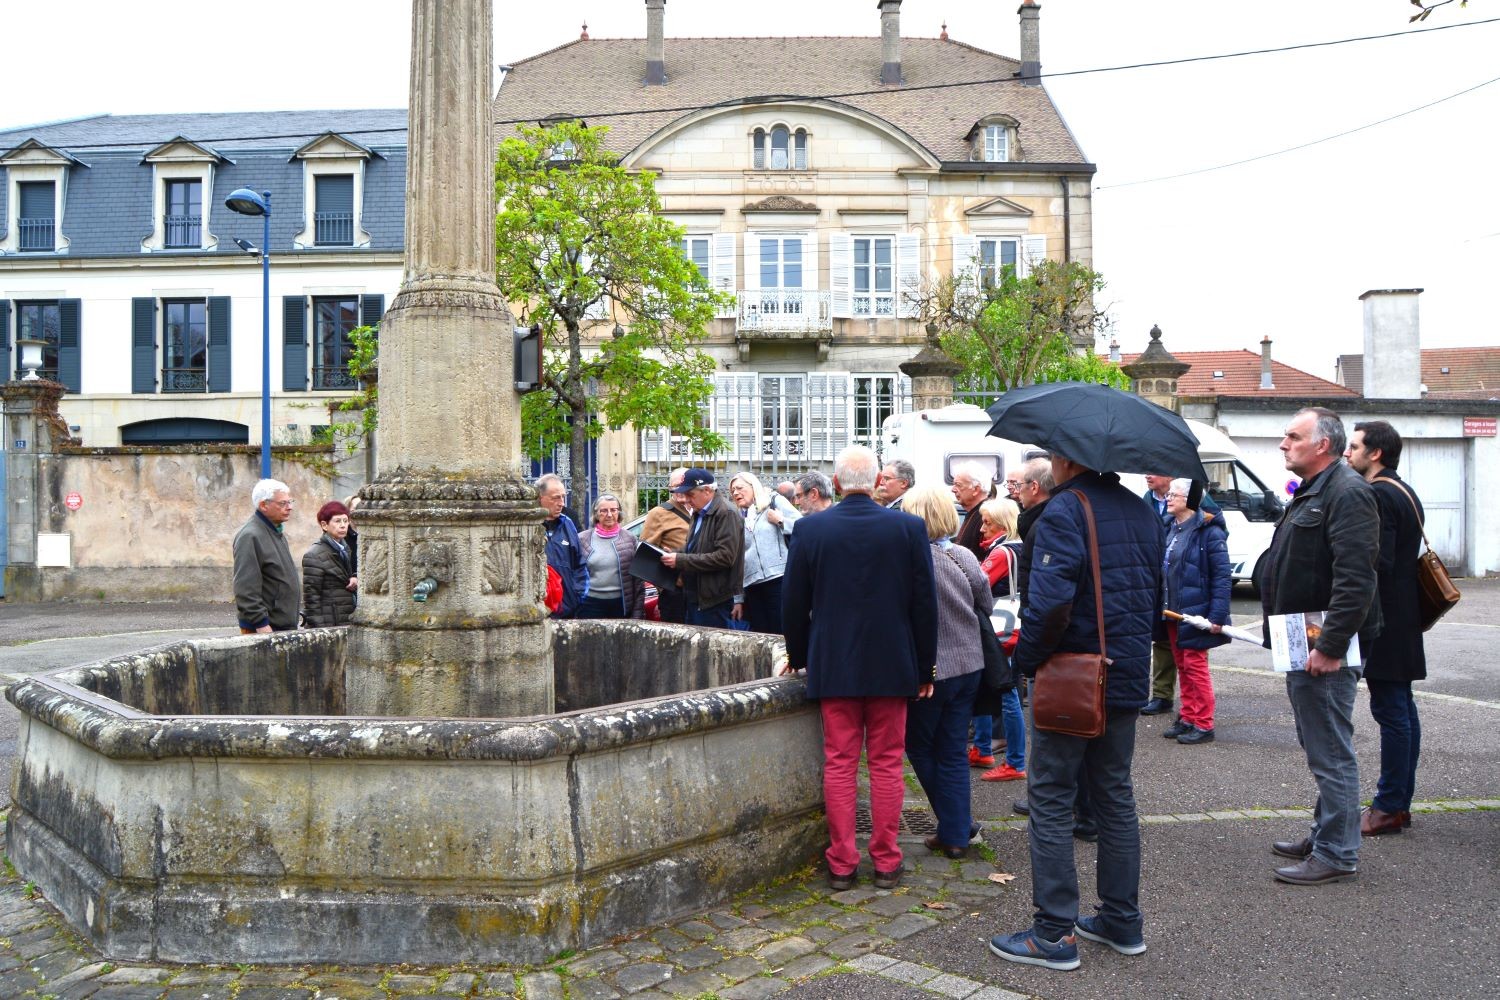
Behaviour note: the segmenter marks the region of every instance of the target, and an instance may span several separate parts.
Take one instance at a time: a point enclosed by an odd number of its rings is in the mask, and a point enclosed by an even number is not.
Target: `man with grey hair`
[[[896,459],[886,465],[881,474],[881,485],[879,491],[879,497],[888,508],[901,509],[901,498],[915,483],[915,470],[910,462],[902,459]]]
[[[976,461],[970,460],[957,463],[951,470],[951,489],[965,516],[954,543],[970,550],[982,562],[987,555],[981,540],[982,518],[978,510],[985,500],[996,498],[997,492],[994,486],[994,469]]]
[[[685,466],[670,470],[667,497],[646,515],[640,536],[641,540],[665,552],[672,552],[683,548],[688,540],[693,514],[685,493],[675,492],[676,488],[681,485],[688,471]],[[658,587],[657,608],[661,621],[682,624],[686,619],[686,604],[682,590],[674,587]]]
[[[846,498],[823,516],[799,521],[783,579],[783,621],[787,659],[783,673],[807,669],[806,697],[818,700],[823,727],[825,808],[831,841],[826,853],[830,888],[839,891],[853,887],[860,858],[855,835],[858,765],[863,747],[868,763],[872,830],[868,847],[876,889],[896,888],[905,868],[897,838],[904,792],[902,765],[908,700],[932,696],[937,654],[937,602],[931,551],[922,519],[883,508],[871,496],[880,480],[878,459],[870,449],[855,445],[842,450],[836,458],[834,483]],[[859,581],[859,600],[850,601],[850,581]]]
[[[242,635],[297,629],[301,590],[298,567],[283,533],[283,526],[290,517],[293,505],[289,489],[284,483],[273,479],[261,479],[250,492],[254,512],[233,538],[233,588],[238,623]]]
[[[833,504],[834,487],[826,475],[818,471],[809,471],[796,479],[793,501],[801,513],[805,516],[825,511]]]
[[[581,548],[575,524],[564,507],[567,494],[563,481],[555,474],[549,473],[538,477],[535,483],[539,505],[548,513],[543,523],[547,564],[559,575],[563,594],[561,604],[550,616],[555,619],[572,618],[588,592],[589,578],[587,563]]]
[[[1299,409],[1288,424],[1281,445],[1286,468],[1303,479],[1277,525],[1257,582],[1265,615],[1265,645],[1270,646],[1270,615],[1325,612],[1320,633],[1310,647],[1305,669],[1288,672],[1286,683],[1299,737],[1319,792],[1309,834],[1299,839],[1273,842],[1272,852],[1297,862],[1274,870],[1275,879],[1296,885],[1316,885],[1355,878],[1361,836],[1358,770],[1353,741],[1353,709],[1360,670],[1346,662],[1350,643],[1358,636],[1360,648],[1367,651],[1382,629],[1383,619],[1377,596],[1377,567],[1381,545],[1378,503],[1372,486],[1342,459],[1347,439],[1340,416],[1324,407]]]

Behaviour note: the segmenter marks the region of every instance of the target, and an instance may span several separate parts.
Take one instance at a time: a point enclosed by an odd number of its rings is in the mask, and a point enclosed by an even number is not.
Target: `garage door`
[[[1466,446],[1464,441],[1408,439],[1404,443],[1399,472],[1418,494],[1426,513],[1426,533],[1434,549],[1454,573],[1467,572],[1466,547],[1464,533],[1464,475]]]

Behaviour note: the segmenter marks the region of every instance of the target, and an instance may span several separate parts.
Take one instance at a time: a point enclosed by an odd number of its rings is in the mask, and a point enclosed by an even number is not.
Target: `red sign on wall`
[[[83,499],[81,493],[77,492],[70,492],[64,496],[64,505],[71,511],[77,511],[83,504]]]
[[[1497,417],[1464,417],[1463,422],[1463,437],[1497,437]]]

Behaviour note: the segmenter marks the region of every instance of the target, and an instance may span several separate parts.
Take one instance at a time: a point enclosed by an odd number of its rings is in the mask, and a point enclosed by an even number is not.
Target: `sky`
[[[1142,351],[1156,323],[1169,350],[1258,349],[1262,336],[1271,336],[1275,358],[1331,379],[1336,355],[1363,351],[1361,294],[1369,289],[1420,288],[1423,347],[1500,345],[1500,321],[1491,305],[1500,265],[1500,138],[1500,0],[1448,3],[1419,25],[1408,25],[1409,0],[1316,0],[1300,3],[1127,3],[1120,0],[1046,0],[1041,5],[1041,61],[1047,87],[1097,171],[1095,181],[1093,264],[1108,283],[1099,303],[1109,309],[1122,351]],[[67,38],[64,61],[52,45],[9,45],[6,88],[0,96],[0,128],[83,115],[405,106],[408,85],[410,10],[407,0],[263,0],[253,7],[164,0],[146,4],[77,0],[67,4],[11,4],[5,18],[10,38]],[[712,35],[879,35],[879,11],[872,0],[671,0],[666,9],[667,64],[674,39]],[[496,0],[495,61],[511,63],[575,39],[585,21],[593,37],[644,37],[646,12],[641,0],[552,0],[544,5]],[[1019,55],[1017,4],[973,0],[904,0],[902,35],[935,38],[945,21],[951,38],[1013,57]],[[1282,53],[1109,72],[1081,71],[1395,33],[1398,37]],[[246,25],[258,25],[270,42],[263,48]],[[777,89],[764,80],[746,82],[755,93]],[[1257,156],[1256,162],[1206,171]]]

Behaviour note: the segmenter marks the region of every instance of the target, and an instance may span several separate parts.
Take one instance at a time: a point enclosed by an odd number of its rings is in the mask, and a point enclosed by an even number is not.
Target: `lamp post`
[[[261,479],[271,478],[270,323],[269,265],[269,227],[271,212],[269,191],[259,193],[249,188],[241,188],[232,192],[225,201],[226,207],[238,214],[263,217],[263,242],[259,251],[262,263],[263,281],[262,395],[261,432]],[[237,244],[247,252],[254,252],[245,242],[236,240]]]

